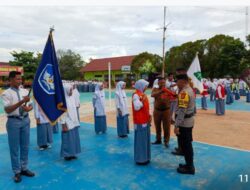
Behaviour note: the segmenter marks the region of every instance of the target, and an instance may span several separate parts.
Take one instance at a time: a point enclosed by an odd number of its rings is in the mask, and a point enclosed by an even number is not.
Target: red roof
[[[0,66],[8,66],[11,65],[7,62],[0,62]]]
[[[120,57],[115,57],[109,58],[95,59],[91,60],[87,65],[83,67],[81,71],[83,72],[96,71],[107,71],[108,69],[108,64],[110,61],[111,65],[111,70],[121,70],[122,66],[129,65],[131,65],[132,61],[135,56],[124,56]]]

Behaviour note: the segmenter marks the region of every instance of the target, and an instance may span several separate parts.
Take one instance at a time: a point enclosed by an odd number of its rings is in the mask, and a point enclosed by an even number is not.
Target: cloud
[[[49,27],[55,26],[54,38],[56,49],[71,49],[79,54],[87,61],[90,57],[95,58],[126,55],[134,55],[143,51],[147,51],[161,55],[162,53],[162,30],[156,30],[162,28],[163,20],[163,7],[156,6],[142,7],[131,6],[123,7],[96,7],[92,6],[76,7],[72,6],[68,7],[53,6],[47,7],[0,7],[1,16],[0,21],[1,28],[0,35],[0,61],[7,61],[12,59],[9,52],[15,50],[37,51],[42,52],[48,35]],[[211,37],[216,34],[224,33],[244,40],[245,30],[245,7],[181,7],[173,6],[167,8],[166,23],[172,23],[168,26],[166,44],[167,49],[173,46],[192,40],[202,39]]]

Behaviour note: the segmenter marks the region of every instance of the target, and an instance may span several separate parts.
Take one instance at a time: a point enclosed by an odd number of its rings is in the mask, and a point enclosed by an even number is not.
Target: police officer
[[[178,103],[176,112],[176,116],[175,131],[174,129],[175,134],[179,136],[180,145],[183,152],[185,158],[186,164],[179,164],[179,168],[178,166],[177,171],[178,173],[187,174],[195,174],[195,170],[193,160],[192,134],[192,130],[194,125],[194,107],[195,99],[193,91],[188,82],[188,78],[187,74],[179,74],[181,75],[177,75],[177,85],[179,89],[178,99]]]
[[[28,91],[20,87],[22,80],[20,72],[14,71],[9,72],[10,87],[3,92],[2,96],[4,108],[8,118],[6,125],[8,137],[8,141],[9,145],[12,168],[14,175],[13,180],[17,183],[22,181],[21,175],[32,177],[35,175],[33,172],[29,171],[27,167],[28,163],[28,154],[30,134],[30,120],[28,114],[28,112],[32,110],[32,105],[28,104],[30,100],[28,96]],[[20,156],[19,153],[19,148],[20,150]]]

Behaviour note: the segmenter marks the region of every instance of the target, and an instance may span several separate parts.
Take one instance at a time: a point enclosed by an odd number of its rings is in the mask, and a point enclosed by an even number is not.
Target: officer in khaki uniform
[[[151,95],[154,99],[154,113],[153,111],[154,120],[156,131],[156,141],[151,144],[160,144],[162,143],[161,138],[161,124],[163,124],[164,139],[164,143],[165,147],[169,148],[170,132],[170,128],[171,122],[170,124],[171,119],[170,110],[170,101],[175,95],[172,91],[168,90],[165,86],[166,82],[164,78],[162,77],[158,77],[158,82],[159,88],[153,88]]]
[[[183,152],[185,158],[186,164],[179,164],[179,168],[178,166],[177,171],[178,173],[187,174],[195,174],[195,170],[193,160],[192,134],[192,130],[194,125],[194,113],[195,97],[192,89],[189,85],[188,82],[188,78],[187,74],[179,74],[181,75],[177,75],[177,85],[179,89],[178,99],[178,103],[176,113],[176,118],[175,129],[174,131],[177,136],[178,134],[180,146]]]

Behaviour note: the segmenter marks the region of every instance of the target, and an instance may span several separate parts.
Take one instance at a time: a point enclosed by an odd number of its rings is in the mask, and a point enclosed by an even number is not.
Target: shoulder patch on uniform
[[[186,92],[181,92],[180,94],[180,98],[182,99],[186,99],[185,98],[187,94]]]
[[[189,97],[188,93],[184,91],[185,92],[181,92],[179,95],[178,100],[178,107],[183,108],[187,108],[189,103]]]

